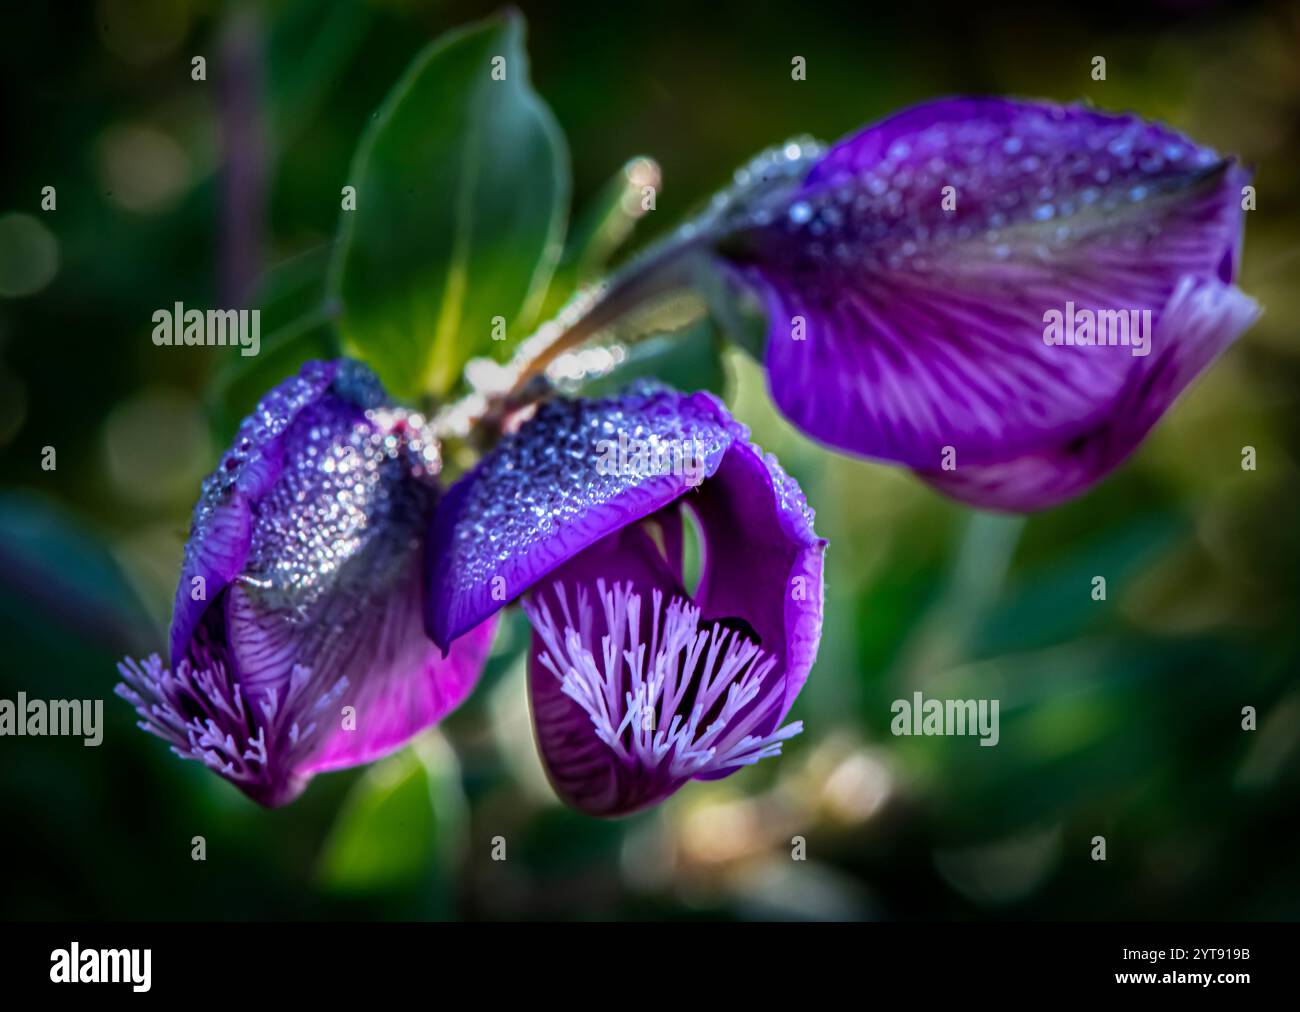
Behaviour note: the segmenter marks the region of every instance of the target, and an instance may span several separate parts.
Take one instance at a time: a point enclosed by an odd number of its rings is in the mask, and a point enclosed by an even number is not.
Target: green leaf
[[[374,13],[362,4],[332,0],[287,0],[275,8],[269,19],[266,32],[267,102],[270,125],[267,136],[279,150],[294,142],[319,109],[328,89],[347,79],[344,71],[365,37]]]
[[[448,745],[435,734],[426,734],[410,747],[369,768],[351,791],[326,842],[318,867],[321,881],[336,891],[349,893],[391,891],[426,884],[447,861],[459,844],[464,801],[455,772],[455,760]]]
[[[1105,573],[1110,594],[1119,595],[1187,535],[1185,521],[1173,514],[1151,513],[1135,517],[1125,528],[1092,538],[1076,538],[1076,549],[1059,554],[1050,561],[1018,576],[994,608],[988,610],[968,645],[970,656],[979,657],[1039,648],[1083,638],[1091,630],[1115,625],[1115,606],[1091,600],[1092,578]]]
[[[257,356],[229,356],[215,377],[208,394],[209,409],[222,443],[232,439],[240,421],[249,414],[263,395],[282,380],[296,373],[307,360],[335,358],[340,352],[325,294],[325,279],[331,255],[330,246],[321,246],[291,259],[269,270],[260,283],[256,302],[261,312],[261,347]]]
[[[570,186],[567,148],[550,111],[529,86],[522,18],[514,14],[485,21],[442,37],[421,54],[388,97],[363,137],[346,183],[356,187],[356,211],[345,211],[329,285],[342,306],[341,332],[352,349],[373,366],[390,390],[399,396],[446,395],[455,385],[468,358],[488,354],[500,356],[532,326],[561,250]],[[492,341],[495,317],[505,319],[507,341]],[[494,68],[504,68],[506,80],[493,80]]]

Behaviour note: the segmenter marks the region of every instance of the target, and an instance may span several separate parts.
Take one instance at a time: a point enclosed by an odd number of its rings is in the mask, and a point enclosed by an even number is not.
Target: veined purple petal
[[[960,461],[974,465],[1007,461],[1079,438],[1105,423],[1141,360],[1120,354],[1084,354],[1044,344],[1045,314],[1071,303],[1092,310],[1150,310],[1158,319],[1183,276],[1232,280],[1240,245],[1242,169],[1214,152],[1158,124],[1084,108],[992,99],[950,99],[914,107],[831,146],[794,190],[741,223],[730,221],[716,246],[735,272],[763,295],[769,316],[767,366],[773,397],[784,413],[811,435],[833,446],[922,469],[938,468],[949,446]]]
[[[359,718],[355,730],[349,730],[335,719],[333,731],[317,754],[302,768],[307,772],[320,772],[368,763],[403,746],[410,738],[456,709],[473,690],[491,649],[497,621],[495,615],[453,641],[446,656],[423,635],[422,594],[412,586],[411,607],[400,609],[400,626],[387,629],[370,644],[377,654],[368,661],[368,669],[355,694],[345,693],[342,703],[353,705]],[[417,580],[424,578],[417,569]]]
[[[1010,511],[1030,511],[1046,508],[1080,494],[1120,464],[1134,450],[1182,391],[1259,316],[1259,306],[1236,288],[1213,279],[1200,279],[1183,278],[1161,315],[1153,337],[1154,350],[1130,376],[1107,417],[1090,431],[1039,451],[997,464],[964,466],[958,458],[956,469],[922,471],[924,479],[949,495],[981,507]],[[1088,354],[1093,349],[1066,349]]]
[[[418,415],[393,407],[372,373],[357,362],[310,363],[266,396],[242,426],[233,446],[204,485],[193,522],[173,618],[170,669],[156,658],[123,664],[119,693],[136,707],[145,728],[170,741],[178,755],[203,761],[262,804],[277,805],[294,799],[314,772],[370,761],[396,748],[455,707],[471,689],[491,642],[492,622],[473,630],[445,656],[423,633],[425,535],[437,498],[438,448]]]
[[[823,540],[815,535],[804,495],[773,459],[750,444],[747,433],[712,396],[641,386],[626,394],[598,401],[552,403],[501,444],[451,492],[434,519],[430,621],[435,637],[450,635],[522,593],[535,629],[529,683],[539,748],[551,782],[564,800],[590,815],[621,815],[661,800],[691,778],[723,777],[778,750],[799,725],[782,725],[813,662],[821,629]],[[697,524],[705,559],[700,584],[693,597],[683,584],[683,522]],[[665,451],[649,469],[650,456],[610,467],[613,447],[658,446]],[[695,459],[694,480],[683,465],[685,458]]]

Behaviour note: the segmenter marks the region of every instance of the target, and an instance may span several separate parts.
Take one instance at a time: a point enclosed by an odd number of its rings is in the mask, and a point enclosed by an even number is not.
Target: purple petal
[[[541,757],[558,795],[589,815],[616,816],[660,801],[690,779],[722,777],[777,751],[799,725],[781,726],[813,663],[821,628],[823,540],[815,535],[805,497],[774,461],[749,443],[746,433],[709,394],[688,396],[646,386],[609,400],[547,405],[455,487],[434,516],[431,622],[435,637],[449,634],[525,591],[535,631],[529,681]],[[626,650],[645,649],[644,664],[652,664],[662,643],[657,632],[670,627],[709,639],[717,647],[681,669],[680,699],[657,698],[655,705],[663,740],[638,734],[629,721],[641,710],[634,666],[614,640],[626,635]],[[664,446],[696,440],[701,463],[695,483],[679,472],[601,470],[596,463],[622,435]],[[683,510],[698,522],[705,562],[698,593],[691,599],[682,583]],[[608,620],[621,607],[635,607],[637,619]],[[704,685],[714,678],[712,701]]]
[[[772,454],[765,455],[748,442],[735,444],[714,477],[684,501],[699,519],[705,550],[705,564],[695,599],[706,618],[742,617],[755,632],[764,650],[777,658],[786,685],[780,706],[760,728],[764,734],[785,718],[807,678],[819,646],[823,608],[822,560],[826,543],[813,532],[813,514],[797,484],[785,474]]]
[[[539,750],[552,785],[567,803],[592,816],[618,816],[660,802],[691,779],[717,779],[780,752],[784,741],[801,731],[802,724],[779,725],[787,684],[778,653],[760,648],[741,615],[710,622],[689,598],[635,578],[621,579],[630,570],[644,578],[647,572],[632,555],[598,549],[600,565],[587,564],[586,553],[572,564],[588,576],[560,571],[552,584],[531,594],[524,605],[536,630],[528,675]]]
[[[647,516],[687,491],[692,484],[683,467],[667,473],[615,473],[604,465],[623,437],[626,442],[654,438],[664,447],[693,448],[704,476],[712,475],[741,429],[710,394],[683,395],[665,389],[642,387],[619,397],[595,401],[550,401],[518,432],[505,438],[480,464],[453,486],[435,513],[429,541],[429,593],[426,629],[440,646],[484,620],[556,567],[619,528]]]
[[[356,719],[354,729],[349,729],[335,715],[335,730],[319,752],[303,768],[305,772],[318,772],[366,764],[405,745],[413,735],[436,723],[459,706],[473,690],[490,651],[496,626],[495,616],[455,640],[446,656],[424,636],[422,625],[422,595],[412,595],[409,608],[401,608],[402,628],[391,630],[371,646],[378,652],[362,677],[356,680],[357,692],[343,694],[338,706],[353,706]]]
[[[1162,126],[1083,108],[1001,100],[951,99],[908,110],[835,144],[815,165],[800,187],[719,240],[719,248],[738,274],[761,292],[769,314],[767,365],[773,396],[783,412],[804,430],[833,446],[923,469],[938,467],[946,446],[971,465],[1009,460],[1090,432],[1103,422],[1136,366],[1118,355],[1069,355],[1043,343],[1044,314],[1072,302],[1093,309],[1162,310],[1183,275],[1231,280],[1241,239],[1240,189],[1246,175],[1232,163]],[[791,322],[803,317],[802,341]]]
[[[302,410],[323,396],[336,376],[338,363],[310,362],[295,376],[278,385],[260,401],[253,413],[242,422],[233,444],[204,483],[193,512],[191,530],[175,598],[170,639],[170,652],[174,664],[180,661],[196,627],[209,605],[243,568],[251,543],[253,524],[253,504],[280,478],[286,433]]]
[[[1259,316],[1259,305],[1235,288],[1217,281],[1183,278],[1161,315],[1152,339],[1154,351],[1132,372],[1107,417],[1090,431],[1065,442],[999,464],[964,466],[959,457],[955,471],[923,471],[923,478],[945,493],[977,506],[1008,511],[1028,511],[1047,508],[1083,492],[1126,459],[1185,388]],[[1062,349],[1081,354],[1096,354],[1098,349]]]
[[[316,771],[365,762],[392,750],[459,704],[474,684],[491,641],[491,622],[455,642],[447,658],[423,634],[424,537],[437,499],[437,448],[419,416],[391,406],[373,374],[360,364],[344,360],[331,364],[313,363],[264,398],[205,487],[195,514],[173,622],[171,669],[154,660],[124,663],[119,693],[136,707],[145,728],[170,741],[177,754],[202,761],[263,804],[278,805],[293,799]],[[190,600],[193,576],[207,579],[206,599]]]
[[[622,814],[661,800],[681,785],[686,777],[636,775],[639,771],[625,763],[595,734],[589,713],[564,692],[560,680],[540,662],[546,646],[538,632],[533,632],[528,673],[530,701],[539,752],[549,779],[558,796],[568,804],[588,814],[604,816]],[[611,534],[547,576],[543,587],[563,586],[572,596],[571,606],[577,606],[576,593],[581,587],[594,597],[598,579],[613,583],[628,582],[647,604],[657,589],[667,598],[685,593],[669,560],[659,553],[639,523]],[[591,640],[597,644],[610,633],[602,608],[594,608]],[[651,619],[647,611],[640,624],[646,629]]]

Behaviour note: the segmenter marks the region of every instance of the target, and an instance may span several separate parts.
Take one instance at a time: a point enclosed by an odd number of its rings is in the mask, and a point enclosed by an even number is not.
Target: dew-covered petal
[[[908,110],[833,145],[763,224],[730,225],[717,247],[734,271],[762,294],[769,316],[767,367],[774,398],[783,412],[808,433],[833,446],[923,469],[937,467],[947,446],[972,465],[1007,460],[1089,432],[1103,421],[1134,367],[1119,356],[1071,355],[1043,343],[1044,314],[1069,302],[1092,309],[1162,310],[1181,276],[1232,278],[1241,234],[1240,187],[1247,177],[1234,163],[1160,125],[1083,108],[998,100],[952,98]]]
[[[295,664],[308,664],[325,678],[323,667],[344,668],[351,652],[367,649],[361,627],[373,628],[376,635],[395,624],[384,617],[394,601],[420,591],[416,576],[425,526],[439,492],[421,457],[428,439],[412,429],[408,414],[385,406],[386,396],[367,368],[345,360],[328,392],[298,412],[279,439],[282,461],[276,478],[251,505],[252,529],[246,558],[228,592],[217,598],[224,607],[227,645],[244,684],[251,688],[281,683]]]
[[[264,805],[283,804],[297,795],[314,771],[368,761],[391,750],[458,704],[472,687],[491,641],[491,624],[471,631],[444,657],[424,634],[424,548],[428,526],[437,498],[438,448],[420,415],[392,406],[372,373],[357,362],[312,363],[262,400],[204,490],[196,512],[172,630],[172,664],[127,662],[120,694],[134,704],[146,728],[170,741],[177,754],[202,761]],[[188,591],[195,575],[207,577],[206,594],[196,600]]]
[[[285,434],[302,411],[319,400],[333,383],[339,364],[332,362],[310,362],[297,374],[271,390],[242,423],[232,445],[203,484],[192,517],[191,528],[174,603],[169,647],[173,662],[179,662],[204,612],[243,568],[251,544],[255,503],[281,477]]]
[[[583,812],[603,816],[623,814],[661,801],[691,779],[718,779],[780,750],[780,743],[798,728],[781,726],[815,660],[822,620],[822,557],[826,543],[813,532],[813,515],[796,483],[739,432],[709,476],[654,512],[613,531],[557,566],[533,585],[524,603],[534,624],[529,683],[538,744],[544,766],[560,798]],[[682,679],[676,699],[639,697],[638,664],[650,665],[668,625],[683,627],[688,612],[690,625],[718,647],[697,654],[691,665],[672,666]],[[698,526],[704,565],[695,595],[688,593],[682,578],[683,524]],[[637,620],[612,624],[624,638],[611,638],[608,596],[635,598]],[[697,714],[693,708],[704,696],[703,681],[720,677],[713,701]],[[589,656],[583,657],[566,637],[565,629],[578,629]],[[632,627],[641,648],[629,646]],[[655,684],[646,669],[647,690],[653,693]],[[653,713],[649,728],[643,724],[647,708]],[[648,653],[634,664],[637,648]],[[745,657],[749,666],[729,667]]]
[[[1152,339],[1153,353],[1140,359],[1104,421],[1080,436],[1000,464],[964,466],[958,457],[955,471],[932,470],[923,473],[924,479],[947,494],[980,507],[1011,511],[1028,511],[1046,508],[1082,493],[1125,460],[1187,386],[1255,321],[1260,311],[1256,302],[1234,287],[1214,279],[1183,278],[1160,317]],[[1077,355],[1128,354],[1127,348],[1062,348]]]
[[[486,618],[558,566],[607,535],[658,510],[715,472],[727,450],[743,430],[708,393],[686,394],[642,384],[614,397],[598,400],[552,400],[514,434],[508,436],[450,490],[435,512],[429,543],[429,592],[426,628],[441,646]],[[641,469],[635,465],[635,447],[640,441],[669,453],[683,454],[680,467]]]

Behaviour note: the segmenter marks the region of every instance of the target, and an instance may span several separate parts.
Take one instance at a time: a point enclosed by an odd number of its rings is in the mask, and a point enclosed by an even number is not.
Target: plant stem
[[[514,382],[505,398],[510,399],[519,396],[534,378],[542,374],[547,366],[562,354],[577,347],[651,299],[691,285],[694,279],[696,261],[700,253],[700,243],[694,240],[668,242],[631,263],[615,274],[593,303],[578,319],[561,330],[540,348],[529,348],[527,359],[518,364]]]

